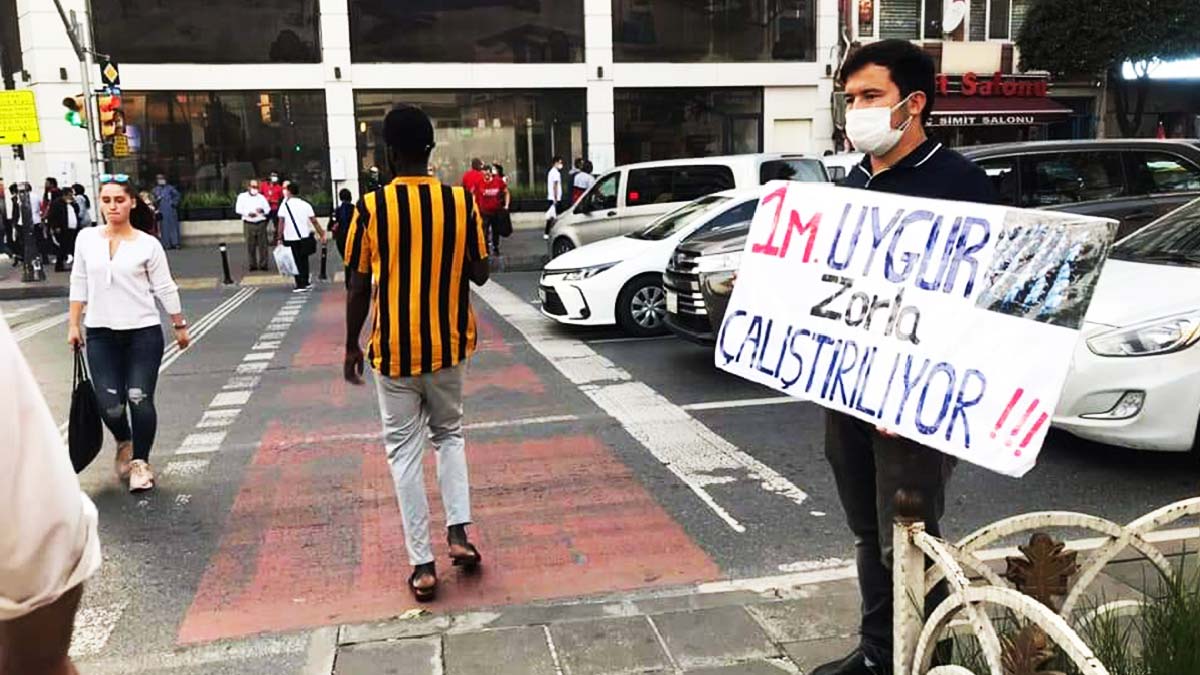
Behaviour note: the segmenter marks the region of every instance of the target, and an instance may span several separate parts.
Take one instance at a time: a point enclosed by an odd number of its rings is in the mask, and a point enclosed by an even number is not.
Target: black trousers
[[[956,462],[954,458],[904,438],[881,436],[873,425],[844,414],[826,410],[826,456],[833,470],[841,503],[856,541],[856,558],[862,603],[861,648],[868,658],[890,673],[892,660],[893,592],[891,575],[896,491],[903,488],[916,492],[921,498],[923,518],[929,535],[940,536],[939,521],[944,512],[946,484]],[[927,596],[926,615],[949,594],[944,583]]]
[[[309,286],[309,254],[307,251],[305,240],[297,240],[293,241],[284,241],[285,245],[291,250],[297,266],[298,273],[295,277],[295,282],[296,288],[305,288]]]

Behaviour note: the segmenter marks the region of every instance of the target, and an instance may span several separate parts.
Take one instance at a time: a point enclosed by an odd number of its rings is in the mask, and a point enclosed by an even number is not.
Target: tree
[[[1045,70],[1056,76],[1103,76],[1115,97],[1118,123],[1124,136],[1134,136],[1141,124],[1152,71],[1159,62],[1200,56],[1200,4],[1195,0],[1031,0],[1029,9],[1016,41],[1021,53],[1021,69]],[[1125,63],[1131,63],[1137,76],[1132,83],[1122,75]]]

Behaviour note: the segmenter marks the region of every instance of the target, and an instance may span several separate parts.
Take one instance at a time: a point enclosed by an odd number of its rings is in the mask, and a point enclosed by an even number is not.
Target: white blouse
[[[100,235],[104,227],[94,227],[81,230],[76,241],[70,288],[70,300],[87,303],[84,325],[90,328],[107,328],[117,330],[129,330],[160,325],[160,316],[154,300],[156,296],[168,314],[181,314],[181,304],[177,286],[171,276],[166,256],[159,240],[139,230],[132,241],[120,241],[113,256],[109,257],[109,240]]]

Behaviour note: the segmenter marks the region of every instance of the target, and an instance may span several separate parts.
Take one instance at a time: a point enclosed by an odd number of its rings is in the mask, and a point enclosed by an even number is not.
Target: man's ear
[[[925,92],[918,90],[912,93],[906,105],[908,113],[914,118],[921,119],[923,113],[929,102]]]

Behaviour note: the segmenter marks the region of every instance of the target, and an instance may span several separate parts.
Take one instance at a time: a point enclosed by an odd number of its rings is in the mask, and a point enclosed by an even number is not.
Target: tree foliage
[[[1021,69],[1045,70],[1058,77],[1106,77],[1117,98],[1118,118],[1124,134],[1132,135],[1140,125],[1150,73],[1155,62],[1200,57],[1200,0],[1032,0],[1016,42],[1021,52]],[[1131,119],[1128,114],[1129,84],[1122,76],[1123,64],[1134,63],[1138,78],[1133,85],[1137,99]]]

